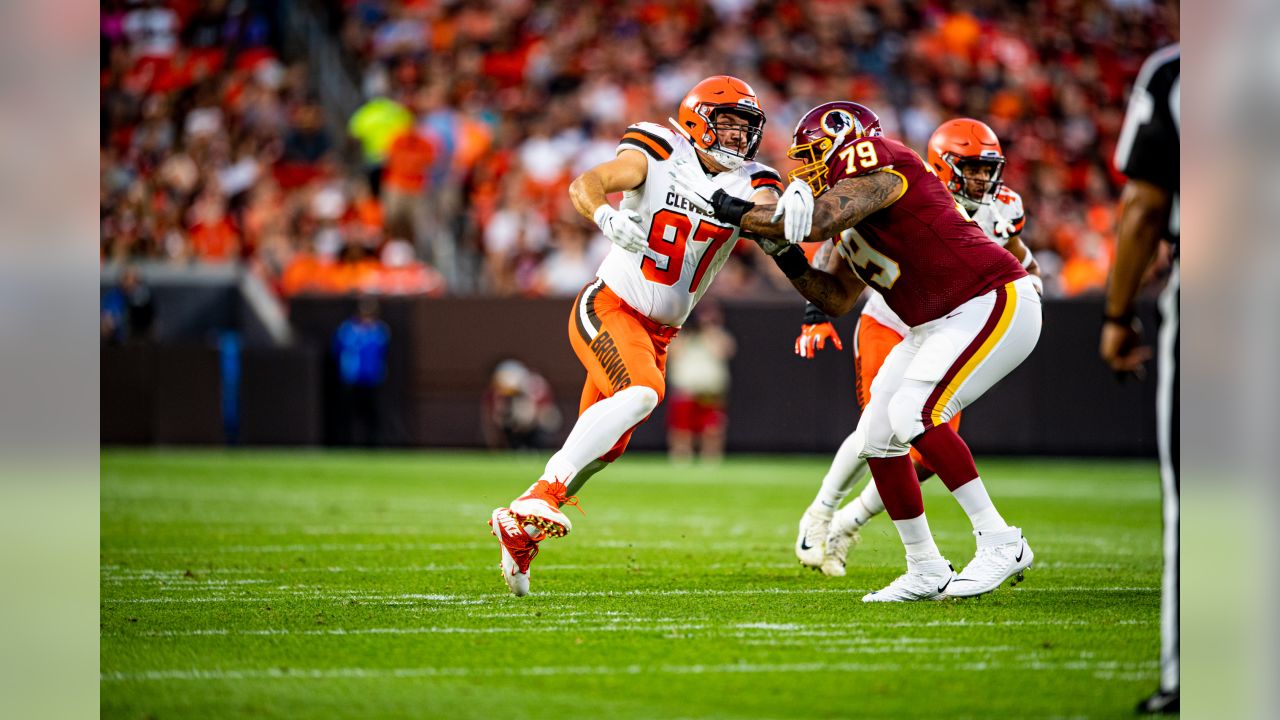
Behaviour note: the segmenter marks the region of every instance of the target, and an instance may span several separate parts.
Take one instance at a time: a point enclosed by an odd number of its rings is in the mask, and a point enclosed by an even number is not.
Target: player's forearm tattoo
[[[843,230],[854,226],[873,213],[888,206],[898,199],[902,192],[902,181],[897,175],[887,172],[874,172],[868,175],[841,180],[815,203],[812,230],[807,239],[811,241],[820,241],[834,237]],[[743,216],[741,227],[745,230],[774,239],[784,239],[783,223],[771,221],[775,210],[775,204],[759,204]]]
[[[849,298],[845,287],[836,277],[824,271],[811,268],[808,272],[791,280],[794,287],[808,300],[829,316],[838,317],[848,312],[856,298]]]
[[[869,215],[890,205],[899,197],[902,191],[902,181],[899,176],[888,172],[874,172],[868,175],[841,180],[817,201],[814,208],[813,229],[809,239],[818,240],[834,237],[844,230],[855,226]]]
[[[742,230],[776,240],[785,240],[784,230],[782,222],[775,222],[771,220],[776,208],[776,203],[772,204],[758,204],[744,215],[740,226]]]

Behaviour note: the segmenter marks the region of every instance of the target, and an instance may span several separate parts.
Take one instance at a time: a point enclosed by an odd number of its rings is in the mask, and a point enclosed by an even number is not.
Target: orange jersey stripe
[[[666,150],[650,137],[644,134],[635,131],[631,131],[624,134],[622,141],[634,144],[639,143],[648,149],[653,156],[660,160],[667,160],[670,156],[670,152]]]

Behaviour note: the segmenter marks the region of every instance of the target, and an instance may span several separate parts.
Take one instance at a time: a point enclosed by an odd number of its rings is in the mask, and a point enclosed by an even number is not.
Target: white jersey
[[[661,325],[681,326],[727,260],[739,236],[739,227],[723,224],[697,210],[676,191],[671,179],[674,159],[697,153],[685,137],[654,123],[639,123],[629,126],[616,151],[639,150],[648,156],[647,180],[639,188],[626,192],[620,206],[640,214],[642,227],[648,228],[649,245],[644,252],[629,252],[614,245],[598,269],[597,276],[628,305]],[[782,190],[781,176],[771,168],[755,162],[746,162],[739,169],[712,176],[712,182],[732,196],[748,200],[760,187]]]
[[[1003,246],[1007,246],[1011,239],[1019,235],[1025,224],[1025,213],[1022,200],[1019,194],[1005,186],[1001,186],[991,203],[981,205],[971,216],[989,238]],[[869,289],[870,294],[862,310],[863,314],[892,329],[899,334],[905,336],[910,328],[888,306],[883,297],[876,291]]]

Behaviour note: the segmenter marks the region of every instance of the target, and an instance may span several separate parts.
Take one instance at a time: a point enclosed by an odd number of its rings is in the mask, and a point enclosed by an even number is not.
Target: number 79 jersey
[[[900,177],[904,187],[898,199],[885,209],[873,213],[837,240],[837,250],[861,279],[882,295],[887,304],[909,327],[937,319],[967,301],[1028,274],[1012,254],[991,239],[956,202],[945,186],[915,152],[898,142],[880,135],[850,141],[829,160],[831,186],[843,179],[876,172],[890,172]]]
[[[648,234],[648,248],[634,254],[614,245],[596,273],[628,305],[659,324],[681,326],[727,260],[739,236],[739,227],[721,223],[697,209],[675,190],[672,180],[673,162],[683,156],[697,153],[686,139],[655,123],[638,123],[627,128],[617,150],[638,150],[646,154],[648,161],[647,180],[638,188],[625,193],[620,208],[637,211]],[[711,181],[731,195],[747,200],[760,188],[782,189],[781,177],[771,168],[755,162],[746,162],[739,169],[714,175]]]

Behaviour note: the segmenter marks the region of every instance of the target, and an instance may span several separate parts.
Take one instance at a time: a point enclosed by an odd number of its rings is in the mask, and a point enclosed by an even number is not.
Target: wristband
[[[1135,316],[1133,309],[1120,314],[1111,314],[1104,311],[1103,318],[1104,323],[1113,323],[1127,326],[1131,324]]]
[[[740,227],[744,214],[755,207],[755,203],[732,196],[722,189],[717,189],[711,199],[714,217],[719,220]]]
[[[810,302],[806,304],[804,315],[803,324],[808,325],[827,323],[832,322],[831,318],[814,304]]]
[[[1024,269],[1029,268],[1031,264],[1035,261],[1033,254],[1030,248],[1026,248],[1026,252],[1025,256],[1022,261],[1022,265]]]
[[[607,203],[600,206],[595,212],[593,216],[594,221],[603,231],[603,222],[605,218],[613,209],[611,205]]]
[[[810,270],[809,262],[803,251],[797,245],[790,245],[787,249],[773,257],[774,261],[788,279],[795,279],[800,277]]]

